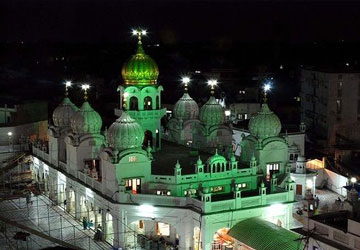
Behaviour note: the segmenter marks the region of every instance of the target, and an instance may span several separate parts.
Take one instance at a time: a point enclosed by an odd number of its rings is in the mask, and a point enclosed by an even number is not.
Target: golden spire
[[[142,29],[138,29],[140,28],[136,29],[133,29],[132,31],[132,35],[137,36],[138,40],[138,45],[141,45],[142,43],[141,38],[142,40],[142,36],[146,36],[147,35],[147,31]]]

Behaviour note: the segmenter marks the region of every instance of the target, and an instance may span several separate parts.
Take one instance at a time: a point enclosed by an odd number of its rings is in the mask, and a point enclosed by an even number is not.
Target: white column
[[[156,221],[152,220],[144,220],[144,226],[145,236],[149,238],[151,238],[156,234],[155,229],[156,231]]]

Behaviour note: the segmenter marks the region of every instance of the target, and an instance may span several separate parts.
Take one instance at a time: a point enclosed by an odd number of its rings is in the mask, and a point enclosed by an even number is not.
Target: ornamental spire
[[[190,82],[190,78],[186,76],[187,77],[182,77],[182,82],[184,85],[184,92],[187,93],[188,91],[188,83]]]
[[[263,102],[266,103],[267,101],[267,91],[268,93],[271,89],[272,85],[272,81],[268,79],[269,80],[265,80],[263,87]]]
[[[88,84],[84,84],[80,87],[84,90],[84,98],[85,102],[86,102],[88,98],[87,91],[90,87],[90,85]]]
[[[214,96],[215,91],[215,87],[218,83],[219,82],[215,79],[211,79],[207,81],[208,85],[210,85],[211,89],[211,95]]]
[[[142,47],[142,36],[146,36],[147,35],[147,31],[142,29],[137,28],[139,29],[134,29],[132,30],[132,34],[133,36],[137,36],[138,40],[138,43],[137,54],[143,54],[144,52],[143,48]]]
[[[68,97],[68,88],[71,87],[72,83],[71,81],[65,81],[64,85],[65,83],[65,96]]]

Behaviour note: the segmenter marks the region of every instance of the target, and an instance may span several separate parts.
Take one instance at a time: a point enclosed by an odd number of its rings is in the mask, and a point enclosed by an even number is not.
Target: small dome
[[[261,139],[264,139],[269,137],[278,136],[281,130],[281,123],[277,115],[275,114],[271,111],[266,103],[264,103],[261,108],[256,115],[251,118],[249,122],[249,126],[248,127],[250,131],[250,134]]]
[[[142,44],[138,44],[138,48],[136,54],[130,57],[130,59],[123,65],[122,70],[122,76],[125,80],[125,84],[132,85],[151,85],[156,84],[159,73],[158,67],[155,61],[149,56],[145,53],[141,45]]]
[[[224,121],[224,112],[222,106],[218,104],[214,96],[211,96],[209,100],[201,107],[199,116],[201,122],[209,126],[222,124]]]
[[[71,127],[74,133],[80,134],[89,133],[100,133],[100,132],[102,125],[102,120],[100,116],[90,105],[86,100],[81,107],[74,115],[71,121]]]
[[[52,116],[53,120],[55,126],[70,126],[72,117],[78,109],[70,100],[68,97],[65,97],[61,104],[55,109]]]
[[[304,156],[300,155],[299,155],[297,159],[297,162],[305,162],[306,160]]]
[[[223,162],[227,162],[224,156],[218,154],[217,148],[215,154],[208,158],[207,163],[211,165],[212,164],[215,162],[219,162],[219,161]]]
[[[144,132],[141,126],[132,118],[124,111],[123,111],[120,117],[109,127],[107,136],[108,136],[109,145],[119,151],[126,149],[133,148],[137,148],[141,147],[144,140]]]
[[[175,118],[184,120],[197,119],[199,114],[199,108],[196,102],[190,97],[188,93],[184,93],[184,94],[176,103],[174,107],[174,114]]]

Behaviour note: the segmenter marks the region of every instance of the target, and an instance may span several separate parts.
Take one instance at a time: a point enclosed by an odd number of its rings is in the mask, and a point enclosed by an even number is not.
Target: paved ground
[[[83,230],[81,224],[72,217],[57,206],[52,206],[50,200],[44,196],[32,197],[32,204],[26,204],[26,200],[25,198],[0,202],[0,214],[10,219],[47,234],[53,237],[67,242],[85,249],[111,249],[110,245],[104,242],[98,242],[93,240],[94,231],[88,230]],[[18,249],[39,249],[48,246],[54,246],[55,244],[41,238],[33,236],[31,236],[31,246],[28,246],[22,242],[18,245]],[[21,231],[16,228],[7,227],[7,235],[12,237],[16,231]],[[10,240],[9,247],[5,249],[16,249],[16,241]],[[0,240],[4,243],[4,234],[1,234]],[[11,248],[11,244],[14,248]]]
[[[327,189],[321,189],[323,190],[318,189],[320,190],[316,190],[316,195],[319,199],[319,209],[318,213],[323,213],[331,211],[335,211],[340,210],[347,209],[347,206],[341,205],[335,205],[335,201],[340,197],[341,201],[345,200],[345,197],[338,194],[332,191]],[[302,198],[298,197],[297,198],[298,202],[294,204],[294,209],[293,214],[295,219],[294,220],[292,228],[298,228],[302,227],[303,223],[304,217],[303,215],[297,215],[296,212],[298,208],[302,208],[303,206],[303,202]]]

